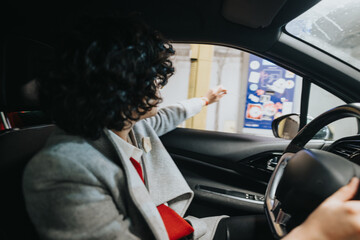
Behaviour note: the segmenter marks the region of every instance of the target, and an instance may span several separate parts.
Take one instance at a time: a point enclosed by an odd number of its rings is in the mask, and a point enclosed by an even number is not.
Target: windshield
[[[286,29],[289,33],[335,56],[360,70],[360,0],[323,0],[306,12],[287,24]]]

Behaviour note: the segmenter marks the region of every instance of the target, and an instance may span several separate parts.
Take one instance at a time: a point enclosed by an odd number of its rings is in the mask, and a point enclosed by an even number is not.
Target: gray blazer
[[[201,109],[201,99],[194,98],[159,110],[156,116],[137,122],[133,129],[134,135],[140,149],[144,149],[142,145],[142,139],[146,137],[150,138],[152,150],[143,154],[143,163],[147,186],[142,182],[134,168],[129,164],[128,153],[117,146],[107,130],[98,141],[91,141],[78,136],[70,135],[59,129],[49,138],[45,147],[28,163],[23,176],[23,189],[28,213],[40,236],[44,239],[66,239],[70,240],[95,239],[169,239],[165,227],[156,206],[166,203],[180,215],[184,215],[194,195],[158,137],[173,129],[186,119],[198,113]],[[195,227],[194,239],[208,240],[212,239],[218,223],[223,216],[212,217],[199,219],[191,216],[185,218]]]

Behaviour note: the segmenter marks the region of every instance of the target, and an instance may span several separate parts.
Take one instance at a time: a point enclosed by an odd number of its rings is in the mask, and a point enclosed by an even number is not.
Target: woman
[[[40,236],[45,239],[176,239],[184,238],[193,239],[228,239],[230,231],[231,239],[243,237],[247,229],[243,228],[239,231],[240,218],[228,218],[221,216],[199,219],[191,216],[183,217],[193,197],[193,193],[160,141],[158,137],[171,130],[186,119],[198,113],[202,107],[217,101],[225,94],[226,90],[220,87],[211,91],[203,98],[195,98],[158,110],[157,106],[160,101],[159,88],[165,86],[174,69],[169,59],[174,53],[172,46],[158,33],[151,30],[141,23],[131,18],[121,19],[102,18],[95,21],[90,21],[66,38],[65,44],[55,71],[47,78],[40,80],[41,94],[41,101],[45,109],[59,127],[49,139],[45,147],[30,161],[25,170],[23,181],[24,194],[28,212]],[[309,224],[302,227],[288,235],[295,237],[306,235]],[[263,239],[269,239],[269,232],[256,236]],[[249,239],[255,234],[250,231]],[[258,224],[254,222],[249,229]],[[315,222],[320,217],[314,216]]]
[[[170,238],[177,239],[191,235],[195,239],[211,239],[217,224],[222,217],[207,218],[200,220],[194,217],[182,218],[193,197],[193,193],[182,176],[158,137],[174,128],[186,119],[198,113],[202,107],[217,101],[225,94],[226,90],[220,87],[209,92],[205,97],[192,99],[158,110],[157,105],[161,100],[158,89],[166,84],[174,69],[169,59],[174,53],[172,46],[158,33],[151,30],[141,23],[133,19],[103,19],[84,24],[78,31],[67,37],[57,70],[50,77],[40,82],[42,103],[59,128],[48,141],[44,149],[33,158],[26,168],[24,176],[24,192],[29,214],[40,235],[46,239],[153,239],[165,239]]]

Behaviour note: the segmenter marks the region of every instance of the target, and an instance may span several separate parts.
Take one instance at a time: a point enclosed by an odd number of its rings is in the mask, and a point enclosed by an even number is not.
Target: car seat
[[[43,122],[38,120],[27,124],[32,126],[7,126],[7,129],[0,131],[0,187],[1,191],[0,204],[1,211],[0,218],[0,239],[6,240],[11,239],[39,239],[26,211],[24,199],[22,192],[22,175],[27,162],[40,150],[55,127],[45,117]],[[39,60],[52,54],[50,48],[35,41],[7,36],[1,43],[2,56],[0,85],[0,111],[5,118],[7,114],[11,112],[39,110],[37,102],[37,92],[34,86],[34,79],[39,69],[44,70],[44,68]]]

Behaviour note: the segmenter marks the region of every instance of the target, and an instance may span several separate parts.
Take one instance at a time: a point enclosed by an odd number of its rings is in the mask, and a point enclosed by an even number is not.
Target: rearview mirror
[[[292,139],[295,137],[299,130],[300,122],[299,114],[298,114],[292,113],[294,114],[287,114],[273,120],[272,125],[272,130],[275,137],[279,138],[288,139]]]

